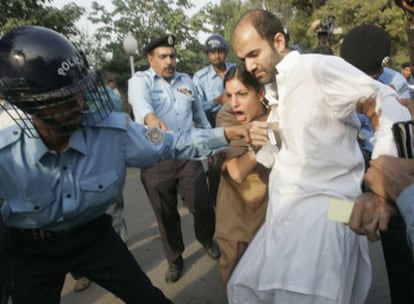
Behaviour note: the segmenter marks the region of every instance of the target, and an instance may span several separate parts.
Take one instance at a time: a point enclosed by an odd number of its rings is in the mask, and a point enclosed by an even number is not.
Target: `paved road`
[[[128,225],[129,247],[139,263],[155,285],[161,289],[175,304],[226,304],[226,299],[219,278],[218,263],[207,256],[201,246],[195,239],[193,231],[193,218],[184,207],[180,207],[182,218],[182,228],[186,249],[184,253],[185,265],[183,276],[177,283],[169,285],[164,282],[164,276],[167,266],[164,256],[156,222],[144,190],[139,180],[139,170],[132,168],[128,173],[124,194],[125,204],[125,217]],[[123,302],[94,283],[85,291],[78,293],[72,292],[73,280],[68,275],[62,294],[62,304],[115,304]],[[386,304],[390,303],[386,277],[380,243],[376,242],[370,245],[372,261],[374,270],[373,277],[373,284],[366,304]]]

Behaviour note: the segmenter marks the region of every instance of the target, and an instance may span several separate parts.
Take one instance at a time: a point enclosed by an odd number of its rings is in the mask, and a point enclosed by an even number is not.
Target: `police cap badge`
[[[161,37],[157,37],[152,39],[151,40],[145,48],[144,50],[146,54],[150,53],[152,50],[158,47],[164,46],[171,47],[175,46],[176,38],[174,35],[169,34]]]

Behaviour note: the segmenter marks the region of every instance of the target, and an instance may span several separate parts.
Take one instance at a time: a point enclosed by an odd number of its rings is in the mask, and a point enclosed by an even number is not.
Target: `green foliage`
[[[138,43],[138,50],[134,57],[136,70],[141,70],[148,67],[143,49],[152,38],[169,33],[174,34],[177,38],[177,51],[179,56],[178,69],[183,72],[192,73],[198,64],[197,56],[200,46],[196,38],[196,34],[191,23],[184,10],[193,6],[186,0],[112,0],[113,10],[109,12],[105,7],[94,1],[92,5],[92,11],[88,19],[98,27],[94,39],[99,48],[87,48],[88,58],[92,57],[95,67],[104,71],[116,79],[120,88],[126,87],[126,82],[129,77],[129,63],[128,58],[123,49],[123,41],[130,30]],[[107,52],[113,53],[113,59],[107,63],[104,58]]]
[[[238,60],[231,48],[231,37],[233,29],[236,23],[245,11],[251,8],[251,4],[243,2],[239,0],[221,0],[220,4],[214,5],[210,3],[206,5],[196,14],[192,17],[191,22],[196,26],[195,31],[211,34],[216,33],[223,35],[229,45],[230,51],[227,57],[227,61],[235,62]],[[203,65],[208,64],[207,60],[204,60]]]
[[[408,49],[406,33],[404,28],[408,18],[407,14],[395,5],[393,0],[371,0],[367,1],[353,0],[222,0],[217,4],[208,3],[190,18],[186,10],[194,6],[187,0],[112,0],[113,8],[111,12],[97,1],[92,2],[92,8],[88,18],[98,29],[91,35],[77,28],[75,24],[86,11],[72,2],[60,9],[51,6],[54,0],[14,0],[0,2],[0,34],[22,25],[39,25],[49,27],[69,37],[77,47],[84,51],[94,68],[101,71],[105,79],[112,78],[116,79],[121,90],[125,93],[130,72],[128,57],[123,49],[123,39],[130,30],[138,42],[138,50],[134,57],[136,70],[146,69],[148,65],[143,49],[152,37],[170,33],[177,36],[177,50],[179,57],[177,70],[191,74],[208,63],[203,48],[203,41],[197,41],[201,33],[218,33],[223,35],[231,47],[231,35],[236,22],[247,9],[265,8],[276,14],[286,26],[291,38],[291,44],[298,44],[305,52],[317,46],[318,42],[317,35],[320,23],[326,21],[329,16],[335,16],[334,28],[336,32],[330,41],[330,45],[338,55],[341,39],[349,30],[358,25],[371,23],[382,27],[389,33],[392,40],[392,55],[391,66],[398,70],[401,63],[408,60]],[[230,50],[227,60],[237,62],[235,54]],[[107,58],[108,53],[112,53],[112,58]]]
[[[399,65],[404,61],[408,60],[407,41],[406,34],[404,28],[406,21],[403,11],[393,4],[393,1],[387,0],[374,0],[368,1],[346,0],[327,0],[325,4],[313,12],[312,16],[313,20],[324,18],[324,16],[332,15],[332,12],[341,12],[335,14],[335,27],[342,30],[342,34],[336,35],[336,39],[332,41],[333,47],[338,55],[339,49],[339,44],[335,46],[347,32],[356,26],[363,24],[373,24],[384,28],[391,38],[392,44],[391,64],[395,69],[399,70]]]
[[[217,33],[222,34],[231,47],[231,37],[233,29],[237,21],[246,10],[264,7],[277,15],[287,27],[291,39],[290,43],[299,45],[302,50],[309,51],[318,45],[317,33],[319,29],[316,25],[326,21],[329,16],[335,16],[334,28],[337,32],[330,41],[330,45],[338,55],[342,37],[353,27],[361,24],[370,23],[383,27],[391,36],[393,45],[392,62],[393,67],[397,68],[401,62],[408,60],[407,40],[404,28],[406,17],[401,9],[395,6],[391,0],[372,0],[368,1],[350,0],[222,0],[217,4],[208,3],[189,19],[186,15],[184,9],[190,6],[188,0],[172,1],[158,0],[154,1],[146,0],[113,0],[114,10],[110,13],[94,1],[94,10],[89,18],[100,26],[95,38],[98,47],[88,49],[101,53],[96,61],[101,69],[111,73],[119,73],[120,78],[127,80],[129,76],[129,69],[127,57],[122,49],[122,41],[128,31],[132,31],[137,40],[140,49],[135,57],[135,63],[136,69],[144,69],[148,67],[142,49],[150,38],[167,32],[176,34],[178,41],[177,50],[179,54],[178,70],[192,74],[197,70],[208,63],[204,53],[202,44],[196,38],[201,31],[208,34]],[[109,51],[114,54],[112,62],[105,63],[102,59],[104,53]],[[227,61],[238,61],[231,49]],[[122,86],[122,79],[117,79],[119,85]]]
[[[44,26],[55,30],[65,35],[72,36],[79,35],[79,31],[75,26],[75,22],[81,17],[85,10],[73,3],[67,5],[60,9],[50,6],[51,0],[14,0],[12,1],[4,1],[0,2],[0,34],[4,33],[20,26],[29,25],[35,25]]]

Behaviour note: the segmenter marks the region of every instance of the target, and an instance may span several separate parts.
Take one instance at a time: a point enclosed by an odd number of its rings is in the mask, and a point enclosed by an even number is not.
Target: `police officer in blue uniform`
[[[87,277],[113,293],[127,303],[171,303],[160,290],[153,286],[111,224],[111,216],[104,213],[124,189],[126,166],[149,167],[164,159],[201,157],[210,155],[214,149],[224,146],[228,139],[242,135],[247,136],[243,130],[233,128],[206,130],[189,130],[175,134],[155,128],[148,129],[131,121],[125,113],[112,112],[112,102],[104,90],[98,90],[103,84],[93,71],[89,69],[79,53],[65,37],[49,29],[33,26],[15,29],[3,35],[0,41],[0,98],[8,101],[9,106],[1,105],[15,123],[0,129],[0,171],[2,178],[0,185],[0,195],[4,200],[1,211],[3,224],[10,228],[11,237],[10,252],[14,268],[12,299],[14,304],[27,304],[59,303],[60,294],[67,273],[72,272]]]
[[[181,229],[180,217],[177,207],[178,202],[177,195],[180,194],[183,198],[187,207],[194,217],[194,227],[196,238],[204,247],[209,256],[217,260],[221,254],[217,244],[213,239],[215,231],[215,215],[214,206],[209,196],[207,181],[201,161],[191,160],[167,160],[141,171],[141,180],[151,203],[158,222],[163,246],[169,266],[165,276],[166,283],[176,282],[180,277],[184,264],[182,254],[184,247]],[[211,128],[203,110],[201,102],[196,94],[195,86],[191,78],[186,74],[175,71],[176,63],[175,35],[166,35],[152,40],[145,48],[150,68],[145,71],[138,72],[129,80],[128,89],[128,99],[133,108],[135,120],[150,127],[158,127],[164,130],[178,131],[195,127],[207,129]]]
[[[203,108],[210,123],[214,128],[215,124],[215,119],[217,114],[221,107],[227,100],[224,90],[223,80],[226,72],[229,68],[235,65],[235,63],[230,63],[225,61],[229,49],[224,37],[219,34],[213,34],[206,39],[204,47],[205,53],[210,63],[210,64],[195,73],[193,79],[196,86],[198,97],[202,102]],[[217,164],[214,156],[208,160],[208,171],[207,173],[210,195],[215,205],[219,185],[221,170]]]
[[[203,105],[203,108],[212,126],[215,127],[215,117],[218,111],[227,100],[224,91],[223,81],[225,72],[235,64],[233,63],[225,62],[229,49],[224,37],[219,34],[213,34],[206,39],[204,47],[205,52],[210,64],[195,73],[193,79],[197,89],[197,93]]]

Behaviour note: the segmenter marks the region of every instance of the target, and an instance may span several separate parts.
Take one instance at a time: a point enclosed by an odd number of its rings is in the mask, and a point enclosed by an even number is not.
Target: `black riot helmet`
[[[79,121],[78,125],[92,125],[107,117],[113,107],[112,102],[101,80],[88,66],[86,60],[64,36],[50,29],[37,26],[25,26],[13,30],[5,34],[0,40],[0,98],[5,100],[13,107],[4,109],[25,132],[29,137],[37,137],[33,124],[35,118],[44,122],[45,129],[54,129],[70,133],[74,131],[72,122],[67,117],[71,117]],[[66,117],[64,120],[58,117]]]

